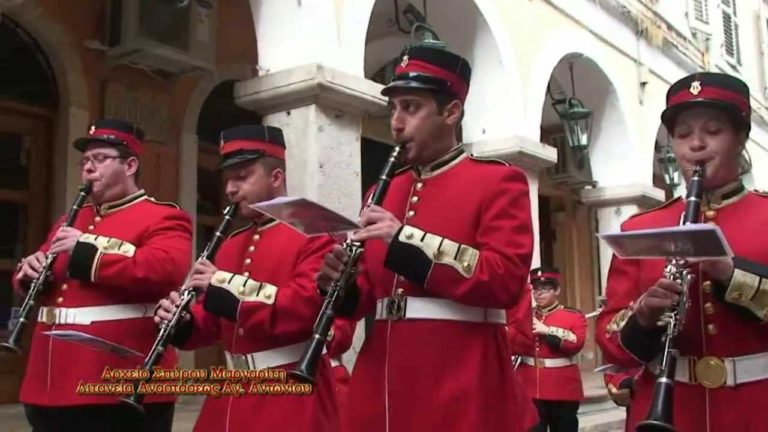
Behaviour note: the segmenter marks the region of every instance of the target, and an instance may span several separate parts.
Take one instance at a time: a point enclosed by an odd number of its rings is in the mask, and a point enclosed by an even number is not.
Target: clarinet
[[[196,290],[186,286],[193,273],[193,269],[190,269],[179,292],[180,298],[180,303],[170,320],[162,322],[159,327],[159,332],[152,347],[144,361],[142,368],[147,371],[148,378],[143,382],[151,380],[153,368],[161,361],[166,349],[180,322],[197,296]],[[211,259],[216,253],[223,240],[224,234],[229,226],[237,208],[237,204],[230,204],[223,212],[224,218],[218,227],[209,243],[199,257],[197,262]],[[130,406],[140,413],[144,412],[142,404],[145,396],[138,391],[138,385],[132,395],[121,398],[120,402]]]
[[[19,340],[23,333],[24,326],[29,320],[37,299],[44,288],[45,284],[51,277],[53,265],[58,254],[54,253],[46,253],[46,263],[36,279],[31,283],[24,302],[20,311],[20,315],[19,319],[6,342],[0,344],[0,347],[20,355],[21,351]],[[66,219],[62,227],[69,227],[73,225],[79,212],[92,190],[92,185],[89,183],[85,183],[80,186],[79,191],[74,203],[70,209]]]
[[[357,264],[361,257],[364,249],[363,242],[344,241],[343,247],[348,255],[348,260],[339,278],[331,284],[313,329],[313,335],[306,347],[294,370],[289,371],[288,375],[300,382],[315,384],[315,377],[321,356],[335,317],[335,310],[339,305],[348,289],[353,284],[357,270]],[[380,175],[377,184],[363,208],[367,208],[373,205],[380,205],[383,200],[395,170],[395,163],[403,146],[398,145],[392,151]]]
[[[654,392],[650,410],[645,420],[639,423],[636,428],[636,432],[671,432],[676,430],[673,424],[673,417],[674,377],[678,352],[674,345],[674,338],[682,328],[689,303],[688,292],[693,276],[684,258],[670,258],[664,270],[664,278],[677,282],[681,285],[682,289],[678,302],[661,318],[666,324],[666,331],[664,335],[664,346],[660,368],[654,387]],[[687,188],[686,205],[681,226],[699,222],[701,202],[703,193],[704,166],[699,164],[695,166]]]

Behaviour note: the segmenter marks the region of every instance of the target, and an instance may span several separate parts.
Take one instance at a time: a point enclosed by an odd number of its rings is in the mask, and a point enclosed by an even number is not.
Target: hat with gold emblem
[[[231,166],[238,163],[257,159],[263,156],[270,156],[278,159],[285,160],[285,143],[282,129],[277,127],[261,125],[243,125],[223,130],[220,135],[220,152],[222,159],[220,163],[220,168]]]
[[[698,72],[690,75],[674,83],[669,89],[666,96],[666,109],[662,112],[661,119],[670,134],[673,132],[675,121],[680,113],[691,108],[701,106],[709,106],[721,109],[728,113],[734,121],[735,127],[748,133],[751,129],[751,110],[749,86],[738,78],[727,74],[711,72]]]
[[[395,89],[421,89],[437,91],[447,91],[464,103],[468,94],[471,75],[471,68],[469,62],[460,56],[444,49],[426,46],[407,47],[401,54],[401,61],[395,70],[395,76],[389,84],[381,91],[382,95],[387,96]]]
[[[73,146],[78,150],[82,152],[86,151],[89,145],[96,143],[104,143],[117,146],[123,146],[127,148],[136,155],[140,154],[142,150],[142,144],[145,134],[139,127],[132,123],[127,121],[115,119],[101,119],[93,122],[89,127],[88,134],[74,141]]]
[[[560,286],[560,273],[558,268],[551,266],[542,266],[531,270],[529,276],[531,285],[534,290],[540,286]]]

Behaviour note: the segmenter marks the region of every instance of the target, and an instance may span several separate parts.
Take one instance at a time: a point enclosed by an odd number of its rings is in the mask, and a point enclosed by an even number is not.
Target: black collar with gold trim
[[[145,190],[141,189],[141,190],[115,201],[94,206],[97,213],[102,216],[120,210],[143,200],[147,198]]]
[[[538,312],[543,315],[546,315],[560,308],[561,306],[562,305],[558,302],[560,301],[555,301],[555,303],[554,303],[548,307],[541,308],[537,306]]]
[[[704,206],[709,209],[714,209],[728,205],[737,201],[747,194],[747,190],[740,178],[739,180],[732,182],[708,192],[705,192],[704,201]]]
[[[424,178],[436,175],[449,169],[467,156],[461,144],[459,144],[447,153],[431,163],[425,166],[414,166],[414,170],[417,176],[421,178]]]

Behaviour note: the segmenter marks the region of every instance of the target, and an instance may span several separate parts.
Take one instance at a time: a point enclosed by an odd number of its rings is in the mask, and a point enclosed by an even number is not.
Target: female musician
[[[695,73],[673,84],[667,94],[667,107],[660,117],[672,138],[672,148],[687,182],[694,166],[704,166],[702,221],[720,227],[735,256],[731,259],[688,261],[693,278],[688,290],[689,304],[685,311],[684,324],[675,339],[677,366],[674,373],[673,395],[653,391],[665,327],[658,325],[663,313],[677,303],[682,286],[663,278],[665,260],[612,259],[607,285],[607,305],[598,318],[596,333],[607,362],[626,367],[644,366],[644,371],[636,378],[628,429],[634,430],[637,423],[651,416],[650,407],[653,400],[665,396],[674,397],[672,415],[662,421],[681,431],[763,430],[768,422],[768,412],[762,406],[762,397],[768,390],[768,352],[768,334],[763,323],[768,317],[768,282],[761,280],[768,276],[768,249],[763,242],[754,241],[765,237],[768,225],[768,200],[766,196],[746,190],[740,177],[750,169],[743,152],[750,129],[750,99],[748,86],[736,77],[717,73]],[[679,225],[685,204],[679,197],[658,208],[634,215],[621,226],[623,231]]]

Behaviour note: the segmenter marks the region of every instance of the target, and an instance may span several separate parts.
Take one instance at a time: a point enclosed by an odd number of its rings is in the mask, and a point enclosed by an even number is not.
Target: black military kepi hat
[[[278,159],[285,160],[285,144],[283,132],[280,128],[262,125],[243,125],[223,130],[220,135],[220,151],[221,157],[220,168],[228,167],[242,162],[255,160],[263,156],[270,156]]]
[[[138,155],[142,152],[142,142],[145,136],[144,132],[136,125],[127,121],[115,119],[102,119],[96,121],[91,124],[87,135],[78,139],[73,142],[73,146],[78,150],[82,152],[86,151],[89,145],[96,142],[126,147],[135,154]]]
[[[466,99],[469,89],[471,74],[471,68],[469,62],[460,56],[444,49],[425,46],[417,46],[404,49],[402,55],[402,60],[395,70],[395,78],[381,91],[382,95],[387,96],[395,89],[420,89],[440,91],[448,91],[459,99],[463,103]]]
[[[534,287],[538,285],[559,286],[560,284],[560,273],[558,268],[551,266],[542,266],[531,270],[529,274],[530,282]]]
[[[736,77],[727,74],[710,72],[698,72],[690,75],[674,83],[667,92],[666,98],[667,108],[662,112],[661,119],[670,134],[672,134],[677,116],[682,112],[688,109],[701,106],[709,106],[720,109],[728,113],[735,122],[736,127],[749,133],[751,129],[751,111],[749,87],[743,81]]]

